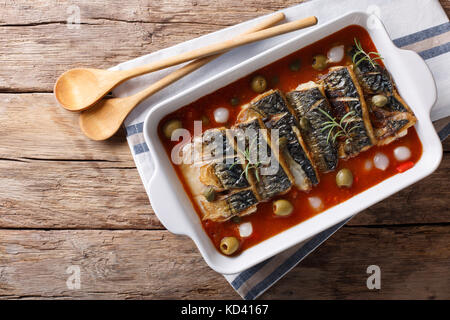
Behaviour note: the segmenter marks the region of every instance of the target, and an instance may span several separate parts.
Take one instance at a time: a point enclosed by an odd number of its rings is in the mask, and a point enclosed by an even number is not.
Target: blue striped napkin
[[[432,121],[450,116],[450,74],[447,69],[450,62],[450,24],[447,16],[437,0],[398,0],[390,1],[376,0],[372,1],[366,0],[333,1],[329,0],[311,0],[283,10],[288,21],[312,15],[316,15],[321,23],[351,11],[357,10],[375,14],[383,21],[391,37],[397,46],[418,52],[427,63],[436,79],[438,90],[438,100],[432,111]],[[142,180],[146,188],[153,171],[152,158],[143,136],[143,120],[152,106],[190,87],[194,83],[205,80],[210,74],[220,72],[293,36],[288,34],[235,49],[152,96],[135,109],[128,117],[125,122],[128,142]],[[347,222],[347,220],[294,247],[287,250],[239,274],[224,276],[244,299],[255,299],[260,295]],[[261,17],[150,54],[118,65],[112,69],[125,69],[158,60],[165,56],[176,54],[237,35],[265,17]],[[151,83],[171,72],[177,67],[171,68],[129,80],[114,90],[114,96],[126,96],[141,90]],[[450,132],[450,124],[447,124],[439,133],[442,140],[446,138]],[[297,35],[305,31],[299,30]]]

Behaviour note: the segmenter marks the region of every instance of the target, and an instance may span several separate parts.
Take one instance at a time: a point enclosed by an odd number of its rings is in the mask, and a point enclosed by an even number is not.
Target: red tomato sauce
[[[307,193],[299,190],[294,186],[287,194],[264,203],[259,203],[256,212],[241,218],[241,222],[251,222],[253,229],[251,236],[244,238],[240,237],[237,223],[232,221],[218,222],[201,219],[201,212],[197,205],[192,201],[206,232],[218,250],[222,238],[228,236],[234,236],[240,239],[240,252],[308,219],[356,195],[396,174],[400,174],[414,166],[420,158],[422,153],[422,146],[415,128],[410,128],[407,135],[386,146],[375,146],[353,158],[348,160],[340,159],[336,171],[320,174],[320,183]],[[254,72],[164,117],[159,124],[159,135],[170,159],[171,150],[179,142],[167,140],[161,130],[165,122],[172,119],[181,120],[184,129],[188,129],[193,136],[194,120],[200,120],[206,116],[210,122],[202,126],[203,131],[217,127],[229,127],[233,125],[240,110],[240,106],[249,102],[259,94],[251,90],[250,81],[256,75],[262,75],[267,79],[268,85],[266,90],[279,89],[284,92],[292,91],[301,83],[317,80],[320,76],[326,74],[328,70],[318,71],[312,68],[313,55],[322,54],[326,56],[327,51],[335,45],[344,45],[346,50],[354,44],[354,39],[357,38],[366,52],[377,50],[366,30],[359,26],[354,25],[345,28],[335,33]],[[289,200],[294,206],[294,212],[288,216],[282,217],[274,215],[272,201],[279,198]],[[350,188],[339,188],[335,182],[336,173],[343,168],[351,169],[354,177],[353,184]],[[378,169],[373,166],[374,155],[379,152],[385,154],[389,159],[389,166],[385,171]],[[213,111],[220,107],[228,109],[230,114],[228,122],[224,125],[214,121]],[[411,157],[405,161],[397,161],[394,156],[393,151],[397,146],[407,146],[411,152]],[[322,201],[322,206],[318,209],[314,209],[309,202],[309,197],[319,197]],[[177,165],[173,165],[188,195],[192,198],[191,193]],[[346,55],[342,62],[327,65],[328,67],[351,64],[351,59]],[[299,71],[292,71],[289,67],[291,62],[300,60],[301,65]],[[239,102],[238,106],[232,106],[230,102],[232,98],[237,98]],[[373,167],[369,170],[365,169],[365,161],[371,161]]]

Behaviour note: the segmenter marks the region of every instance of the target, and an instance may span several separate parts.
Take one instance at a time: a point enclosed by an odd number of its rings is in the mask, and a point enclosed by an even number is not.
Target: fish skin
[[[251,167],[249,171],[249,180],[251,184],[255,186],[258,197],[260,201],[265,201],[277,195],[284,194],[289,191],[292,186],[292,178],[287,175],[286,165],[282,163],[278,157],[278,154],[273,153],[270,141],[265,132],[262,122],[260,118],[256,118],[244,123],[240,123],[236,125],[236,129],[241,129],[236,132],[238,150],[242,155],[247,149],[249,154],[258,155],[261,148],[265,148],[268,159],[250,159],[253,161],[263,161],[263,162],[258,165],[257,168]],[[273,165],[277,167],[275,174],[262,174],[261,170],[269,169]],[[248,132],[254,132],[258,133],[249,140],[249,136]],[[264,161],[271,159],[269,163],[264,163]],[[244,149],[241,148],[245,145]]]
[[[226,134],[226,128],[214,128],[205,131],[202,136],[202,160],[206,161],[217,160],[221,160],[225,157],[229,156],[233,156],[235,153],[232,146],[228,140]]]
[[[406,112],[410,111],[406,108],[406,105],[401,102],[395,95],[392,95],[388,97],[388,102],[384,109],[390,112]]]
[[[377,145],[382,145],[390,143],[399,137],[403,136],[407,129],[415,124],[417,120],[413,112],[403,99],[399,95],[397,89],[393,80],[387,69],[377,63],[373,64],[366,60],[364,60],[354,67],[355,73],[358,81],[361,85],[369,110],[370,119],[374,129],[374,133]],[[378,94],[384,94],[388,99],[388,103],[382,107],[375,106],[372,102],[372,97]],[[357,49],[354,47],[350,50],[349,55],[353,56]]]
[[[287,94],[287,98],[298,119],[305,118],[308,124],[306,128],[300,128],[301,135],[304,139],[311,154],[315,165],[320,172],[328,172],[333,170],[337,167],[338,161],[337,146],[331,141],[327,139],[327,132],[322,130],[325,122],[330,120],[318,109],[320,108],[331,115],[330,108],[323,92],[323,87],[313,82],[309,82],[300,86]]]
[[[254,205],[258,203],[258,201],[252,190],[244,190],[232,194],[228,197],[226,199],[227,203],[229,206],[232,214],[235,215]]]
[[[246,188],[250,186],[245,176],[242,164],[239,158],[235,157],[233,158],[225,158],[220,161],[214,161],[205,165],[200,168],[200,180],[204,185],[212,187],[217,191]]]
[[[235,216],[244,216],[255,212],[258,201],[257,197],[252,189],[244,189],[242,190],[235,191],[221,195],[215,201],[209,202],[204,199],[205,198],[200,196],[199,203],[203,213],[203,220],[210,220],[218,222],[223,222],[228,220]]]
[[[354,68],[355,73],[361,86],[363,90],[364,94],[370,94],[391,93],[394,89],[394,85],[390,75],[385,68],[376,63],[373,64],[367,60],[361,60]],[[352,58],[357,51],[357,48],[354,45],[349,52],[349,54]]]
[[[225,189],[244,188],[249,187],[249,183],[245,177],[243,169],[241,164],[238,158],[234,158],[232,163],[227,163],[229,159],[225,159],[221,162],[215,163],[214,168],[215,173]]]
[[[244,106],[242,111],[238,115],[239,122],[245,122],[255,118],[261,118],[266,128],[271,129],[280,129],[273,127],[280,118],[289,115],[290,124],[286,126],[285,135],[289,132],[290,144],[279,153],[280,162],[285,166],[287,174],[300,190],[309,191],[319,180],[317,171],[313,163],[311,155],[308,151],[299,131],[294,114],[288,103],[284,94],[279,90],[270,90],[252,99],[250,103]],[[273,144],[278,144],[282,137],[278,136],[278,141],[272,141]]]
[[[250,102],[250,107],[256,111],[264,117],[266,117],[277,114],[289,112],[288,108],[282,93],[278,90],[270,90],[257,97]]]
[[[366,105],[362,90],[353,71],[351,66],[337,66],[329,69],[329,73],[323,77],[325,92],[329,100],[333,115],[338,123],[349,111],[354,111],[354,115],[345,119],[346,128],[350,133],[350,139],[341,139],[339,142],[339,157],[346,159],[355,156],[373,146],[376,142],[369,116],[369,112]]]
[[[274,117],[264,123],[268,129],[279,129],[279,139],[286,139],[286,144],[284,148],[287,153],[286,157],[291,157],[294,161],[301,169],[305,174],[306,181],[302,181],[302,183],[297,183],[297,179],[295,179],[296,183],[302,190],[307,191],[311,189],[311,185],[317,185],[319,182],[319,177],[309,156],[300,142],[301,136],[295,133],[294,128],[298,129],[295,118],[289,113],[285,113],[278,117]],[[291,171],[295,171],[292,169],[290,164]]]
[[[298,90],[301,86],[295,90],[288,93],[287,98],[291,105],[295,110],[299,117],[303,117],[319,101],[324,100],[325,98],[320,88],[317,84],[313,83],[315,87],[306,88],[308,89],[302,89],[300,94],[300,90]],[[308,83],[312,85],[312,81]]]

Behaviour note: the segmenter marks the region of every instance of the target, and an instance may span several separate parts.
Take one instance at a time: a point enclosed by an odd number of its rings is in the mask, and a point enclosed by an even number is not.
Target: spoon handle
[[[88,137],[94,140],[105,140],[111,137],[118,130],[128,114],[143,100],[181,78],[220,56],[221,54],[214,55],[195,60],[164,77],[143,90],[131,96],[122,98],[102,99],[90,108],[81,112],[79,119],[80,126],[84,134]],[[245,34],[265,29],[283,20],[286,16],[282,13],[275,13],[245,32]]]
[[[213,55],[195,60],[184,66],[174,71],[168,75],[154,83],[145,89],[133,95],[136,105],[155,93],[192,72],[196,70],[222,55],[223,53]],[[272,26],[285,19],[285,15],[280,12],[269,16],[268,18],[257,24],[253,27],[241,34],[242,35],[253,33],[258,31],[263,30]]]
[[[159,70],[182,63],[192,60],[223,52],[239,46],[247,44],[279,35],[297,30],[317,24],[317,19],[314,15],[306,18],[290,22],[263,30],[247,34],[241,35],[235,38],[230,39],[220,43],[211,44],[201,48],[190,51],[171,57],[164,59],[139,67],[123,71],[122,72],[123,81],[140,75]]]

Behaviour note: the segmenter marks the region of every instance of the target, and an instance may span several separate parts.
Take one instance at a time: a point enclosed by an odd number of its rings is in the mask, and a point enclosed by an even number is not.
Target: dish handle
[[[435,103],[437,99],[437,89],[435,81],[433,76],[428,66],[421,56],[415,52],[410,50],[398,49],[401,53],[404,66],[408,66],[409,70],[408,71],[410,75],[414,78],[412,82],[419,85],[415,85],[416,91],[415,95],[417,99],[420,99],[425,110],[430,114],[431,110]]]
[[[185,221],[185,216],[175,214],[180,211],[179,199],[176,198],[176,192],[167,192],[167,190],[173,189],[168,178],[162,174],[162,170],[159,168],[155,168],[155,171],[151,179],[148,184],[148,192],[151,204],[155,214],[166,229],[174,234],[187,235],[186,225],[188,225]]]

